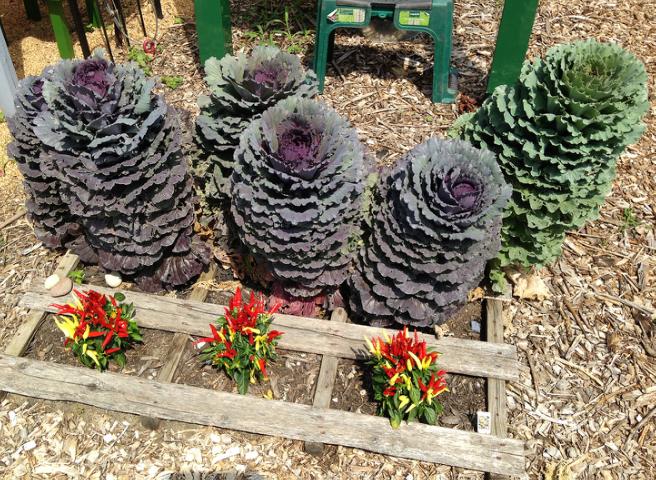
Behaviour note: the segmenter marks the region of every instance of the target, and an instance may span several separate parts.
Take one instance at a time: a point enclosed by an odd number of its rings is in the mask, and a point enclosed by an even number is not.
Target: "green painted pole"
[[[48,11],[58,48],[61,58],[69,59],[74,58],[74,54],[73,43],[71,35],[65,20],[63,9],[62,0],[48,0],[47,3]]]
[[[497,86],[514,83],[519,76],[526,54],[535,19],[539,0],[505,0],[502,16],[498,32],[496,46],[488,82],[488,93],[492,92]]]
[[[199,54],[201,64],[204,64],[207,59],[211,57],[215,57],[219,59],[228,54],[232,53],[232,40],[230,6],[229,0],[195,0],[195,8],[196,28],[198,36]]]
[[[38,4],[38,0],[23,0],[24,5],[26,13],[28,19],[37,21],[42,19]]]

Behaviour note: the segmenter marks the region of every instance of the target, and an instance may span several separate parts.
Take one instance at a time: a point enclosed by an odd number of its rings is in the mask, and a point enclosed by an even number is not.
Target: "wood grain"
[[[322,358],[319,374],[316,382],[313,400],[313,407],[318,408],[330,408],[331,401],[333,394],[334,385],[336,380],[339,358],[331,355],[323,355]],[[319,455],[323,452],[324,444],[320,442],[311,442],[309,441],[305,443],[305,450],[314,455]],[[330,321],[344,323],[347,321],[347,313],[343,308],[339,307],[332,312]]]
[[[364,337],[381,336],[382,329],[356,324],[332,322],[325,320],[276,314],[273,323],[275,327],[285,333],[279,340],[280,348],[351,359],[361,359],[369,356],[364,347]],[[442,354],[439,363],[447,372],[515,381],[519,379],[519,367],[515,347],[510,345],[452,338],[435,339],[432,335],[421,334],[422,339]],[[134,302],[137,307],[137,319],[139,326],[199,336],[206,334],[209,323],[214,322],[225,309],[220,305],[133,292],[123,291],[129,301]],[[21,305],[35,309],[52,311],[50,298],[43,290],[41,281],[37,280],[21,300]],[[106,293],[116,293],[112,289],[92,285],[88,287]],[[396,331],[387,329],[391,335]]]
[[[184,333],[175,333],[170,345],[163,360],[163,365],[156,377],[160,382],[171,382],[173,378],[184,353],[187,344],[189,340],[189,335]],[[211,264],[206,272],[201,273],[189,296],[189,299],[202,302],[207,298],[209,292],[203,283],[213,280],[215,275],[215,265]],[[142,417],[141,422],[145,427],[154,430],[158,428],[160,424],[160,420],[152,417]]]
[[[160,382],[108,372],[98,372],[90,369],[61,365],[25,358],[0,355],[0,389],[16,394],[51,400],[72,401],[110,410],[249,432],[305,441],[309,440],[358,448],[384,454],[476,470],[511,475],[524,474],[524,442],[470,432],[415,423],[402,425],[398,430],[391,430],[388,419],[356,413],[316,408],[311,406],[223,392],[177,384]],[[266,421],[251,412],[266,412]]]
[[[507,416],[506,383],[504,380],[495,378],[487,378],[487,392],[488,410],[491,416],[491,428],[492,434],[500,438],[505,438],[507,435]],[[487,341],[491,343],[503,343],[503,303],[499,300],[489,298],[486,302],[486,321]],[[507,477],[496,474],[489,475],[490,480],[501,480]]]
[[[19,356],[23,354],[30,342],[35,332],[47,314],[43,309],[32,309],[36,311],[29,312],[27,319],[22,322],[5,350],[8,355]],[[71,253],[67,252],[58,263],[54,273],[58,275],[62,278],[66,277],[71,271],[75,269],[79,262],[78,256]],[[51,296],[47,295],[49,304],[56,300]],[[43,284],[43,280],[34,280]]]

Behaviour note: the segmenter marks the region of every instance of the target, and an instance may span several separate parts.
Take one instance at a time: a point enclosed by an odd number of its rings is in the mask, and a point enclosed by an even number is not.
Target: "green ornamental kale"
[[[355,129],[332,109],[313,100],[294,97],[283,101],[268,110],[245,130],[235,156],[235,167],[231,179],[231,211],[239,237],[252,253],[266,264],[273,278],[289,296],[307,299],[334,291],[346,278],[355,249],[353,245],[360,235],[361,208],[367,172],[362,148]]]
[[[460,140],[447,141],[431,138],[405,155],[379,183],[378,197],[374,203],[371,231],[357,257],[356,268],[349,280],[350,304],[353,313],[373,325],[382,326],[397,323],[414,326],[427,326],[444,323],[467,299],[467,295],[482,279],[486,263],[497,255],[499,250],[502,212],[511,193],[493,156],[489,151],[479,150]]]
[[[544,59],[526,62],[516,85],[498,87],[462,130],[461,137],[480,147],[485,147],[496,154],[502,171],[513,188],[513,195],[504,214],[502,246],[499,261],[501,267],[509,265],[542,266],[550,263],[560,255],[565,232],[583,226],[585,222],[598,216],[599,210],[612,186],[618,157],[627,147],[639,139],[644,129],[641,120],[648,108],[646,83],[647,77],[643,64],[633,55],[615,44],[586,40],[557,46],[549,50]]]
[[[227,199],[230,175],[234,166],[233,153],[239,143],[239,137],[252,120],[259,118],[264,111],[286,98],[294,96],[311,98],[317,93],[316,78],[313,72],[304,70],[298,57],[281,51],[275,47],[261,46],[255,48],[250,55],[240,54],[236,56],[228,55],[219,60],[211,58],[205,62],[206,81],[211,95],[198,97],[200,113],[196,120],[195,139],[195,150],[192,154],[194,167],[205,200],[210,206],[220,204]]]

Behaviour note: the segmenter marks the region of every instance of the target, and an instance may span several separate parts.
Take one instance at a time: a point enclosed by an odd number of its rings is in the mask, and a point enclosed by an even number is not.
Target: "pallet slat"
[[[21,324],[5,350],[8,355],[12,355],[19,356],[23,354],[31,340],[36,330],[46,315],[42,308],[37,311],[30,312],[28,318]],[[71,271],[75,269],[79,262],[78,256],[69,252],[67,252],[58,263],[54,273],[58,275],[62,278],[66,277]],[[40,281],[43,285],[43,280],[35,280],[36,282]]]
[[[51,400],[72,401],[110,410],[269,435],[348,446],[384,454],[509,475],[524,473],[524,447],[521,441],[415,423],[403,425],[396,431],[391,430],[387,419],[362,414],[324,409],[316,409],[310,406],[235,394],[176,384],[166,383],[107,372],[102,373],[92,370],[0,354],[0,389],[16,394]],[[251,412],[265,412],[265,421]]]
[[[367,326],[276,314],[273,323],[275,327],[285,332],[279,342],[280,348],[351,359],[363,359],[369,356],[364,347],[364,337],[380,336],[382,329]],[[495,378],[514,381],[519,380],[519,368],[515,346],[462,339],[445,338],[437,340],[432,336],[422,334],[423,339],[442,353],[439,361],[442,368],[452,373]],[[215,321],[217,316],[224,312],[224,307],[219,305],[127,291],[123,291],[127,298],[137,306],[138,324],[143,327],[202,336],[208,334],[208,324]],[[54,311],[50,305],[54,300],[43,290],[41,281],[36,281],[21,300],[21,305],[37,310]],[[115,293],[116,290],[94,285],[84,286],[105,293]]]
[[[329,355],[323,355],[321,361],[320,369],[316,383],[313,404],[313,408],[330,408],[331,401],[333,394],[334,385],[336,380],[339,358]],[[305,445],[305,450],[314,455],[318,455],[322,453],[324,444],[320,442],[311,442],[307,441]],[[346,311],[342,308],[336,308],[332,313],[330,321],[344,323],[347,319]]]
[[[488,410],[491,415],[491,430],[492,434],[500,438],[505,438],[507,435],[507,414],[506,383],[504,380],[493,378],[487,378],[487,396]],[[503,343],[503,306],[501,301],[496,299],[488,299],[486,303],[486,321],[487,341],[493,343]],[[487,476],[489,480],[506,480],[508,477],[495,474],[491,474]]]

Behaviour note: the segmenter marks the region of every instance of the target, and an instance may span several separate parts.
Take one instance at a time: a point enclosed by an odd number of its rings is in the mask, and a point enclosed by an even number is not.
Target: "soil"
[[[269,365],[269,380],[249,386],[248,394],[261,397],[272,393],[273,398],[296,403],[311,405],[313,401],[314,387],[321,363],[321,355],[288,351],[280,349],[276,360]],[[484,379],[449,374],[448,380],[450,391],[439,398],[445,408],[440,424],[473,431],[476,411],[485,409]],[[375,415],[377,408],[368,378],[369,367],[365,363],[340,359],[331,407],[347,411]],[[173,333],[142,328],[144,343],[136,345],[127,352],[128,363],[121,373],[152,379],[156,378],[172,341]],[[237,393],[236,385],[225,373],[209,364],[203,364],[199,357],[199,350],[189,341],[172,382],[216,390]],[[76,366],[78,362],[69,351],[64,348],[62,335],[50,315],[38,330],[26,354],[30,358]],[[481,322],[481,302],[469,302],[447,323],[449,335],[461,338],[480,339],[480,333],[472,332],[471,325],[473,321]],[[210,284],[207,303],[228,304],[236,284],[230,271],[219,268],[214,279]],[[84,284],[104,285],[104,273],[98,266],[86,266]],[[121,287],[127,290],[140,291],[134,284],[126,282]],[[185,298],[191,292],[191,288],[177,293],[180,298]],[[121,370],[114,364],[110,364],[109,371]]]

